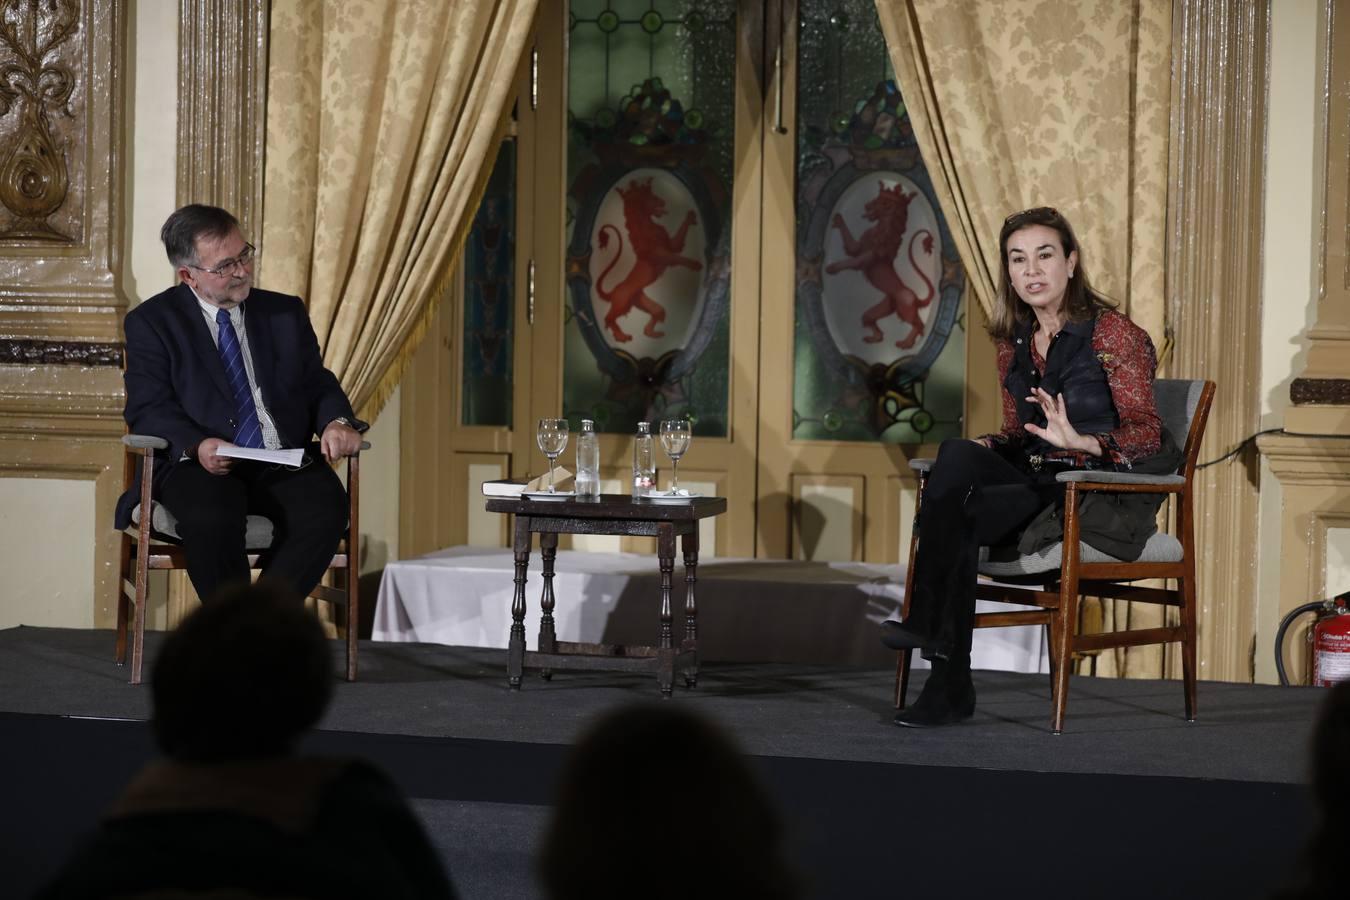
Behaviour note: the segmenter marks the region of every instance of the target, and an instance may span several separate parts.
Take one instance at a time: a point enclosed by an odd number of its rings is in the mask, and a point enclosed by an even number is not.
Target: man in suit
[[[253,287],[254,247],[245,241],[236,218],[224,209],[196,204],[174,211],[160,233],[180,283],[140,304],[126,316],[125,419],[133,432],[164,437],[169,443],[155,467],[154,497],[176,517],[190,579],[204,601],[226,584],[248,580],[244,524],[248,513],[264,515],[275,524],[273,545],[261,562],[263,576],[278,579],[303,597],[319,583],[347,525],[348,506],[344,488],[327,462],[357,452],[366,424],[357,420],[337,378],[323,366],[316,337],[301,299]],[[219,450],[232,446],[277,449],[307,446],[304,465],[296,469],[220,455]],[[139,496],[133,489],[118,501],[118,527],[125,527]]]

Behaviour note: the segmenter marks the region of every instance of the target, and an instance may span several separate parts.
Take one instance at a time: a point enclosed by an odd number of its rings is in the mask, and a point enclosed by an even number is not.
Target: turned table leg
[[[553,612],[555,607],[554,581],[558,534],[553,532],[540,533],[543,584],[541,600],[541,618],[538,647],[541,653],[555,653],[557,649],[555,623]],[[544,668],[540,674],[546,681],[551,679],[552,669]]]
[[[516,515],[513,546],[514,554],[514,589],[512,607],[512,623],[510,634],[508,656],[508,681],[510,689],[519,690],[522,681],[525,640],[524,618],[526,609],[525,590],[531,545],[530,520],[528,516]]]
[[[687,688],[696,686],[699,670],[697,634],[697,617],[696,588],[699,542],[699,534],[697,527],[681,537],[685,572],[685,630],[680,650],[689,654],[685,666],[685,681]]]
[[[658,682],[664,699],[670,699],[673,688],[675,651],[673,647],[671,589],[675,550],[675,539],[674,528],[668,523],[662,523],[658,528],[657,538],[659,563],[661,576],[660,630],[657,654],[658,660]]]

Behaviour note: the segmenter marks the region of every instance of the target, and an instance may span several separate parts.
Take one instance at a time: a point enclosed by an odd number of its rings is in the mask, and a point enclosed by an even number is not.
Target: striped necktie
[[[264,445],[260,424],[245,368],[241,347],[228,311],[224,309],[218,309],[216,316],[218,327],[218,345],[221,358],[238,410],[238,423],[233,440],[234,445],[261,449]]]

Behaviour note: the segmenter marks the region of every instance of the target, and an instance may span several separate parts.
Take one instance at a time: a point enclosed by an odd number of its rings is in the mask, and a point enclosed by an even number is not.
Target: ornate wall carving
[[[68,338],[116,342],[125,302],[117,289],[115,276],[121,244],[121,218],[115,214],[120,178],[121,76],[124,47],[124,4],[111,0],[0,0],[0,166],[0,335],[13,338],[46,339]]]
[[[74,243],[80,239],[83,223],[79,210],[85,172],[77,165],[74,204],[64,204],[71,186],[66,156],[67,148],[77,150],[84,142],[79,113],[85,94],[75,95],[76,87],[82,87],[79,30],[79,0],[51,0],[50,4],[9,0],[0,6],[0,61],[5,77],[0,79],[0,114],[9,118],[0,152],[0,201],[8,220],[0,230],[0,243],[21,245],[32,242]],[[49,221],[59,212],[59,221]]]
[[[1168,252],[1169,329],[1175,345],[1167,375],[1213,379],[1218,387],[1201,458],[1216,458],[1259,428],[1260,401],[1256,378],[1260,370],[1260,275],[1269,9],[1267,5],[1239,0],[1175,0],[1173,71]],[[1257,478],[1251,453],[1244,460],[1207,469],[1198,475],[1197,542],[1200,547],[1200,678],[1237,681],[1252,679],[1257,537]]]

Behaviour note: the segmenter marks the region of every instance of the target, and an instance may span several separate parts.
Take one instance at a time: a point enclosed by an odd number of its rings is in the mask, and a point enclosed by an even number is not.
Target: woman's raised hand
[[[1082,435],[1074,429],[1068,418],[1062,393],[1054,396],[1038,387],[1032,389],[1031,395],[1025,399],[1040,406],[1046,418],[1045,427],[1029,424],[1024,425],[1026,431],[1061,449],[1085,452],[1096,457],[1101,454],[1101,445],[1094,437]]]

